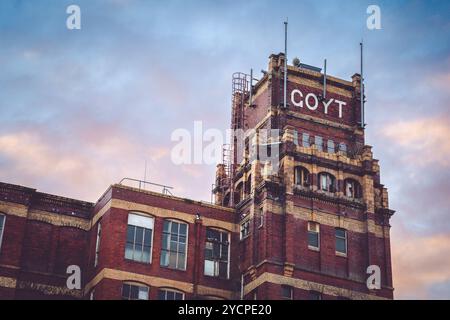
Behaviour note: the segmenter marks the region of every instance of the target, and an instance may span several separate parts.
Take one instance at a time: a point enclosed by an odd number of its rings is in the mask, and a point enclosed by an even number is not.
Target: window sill
[[[308,246],[308,249],[312,251],[319,252],[320,252],[320,248],[318,247]]]
[[[230,280],[230,278],[229,277],[225,278],[219,276],[215,276],[203,274],[204,276],[205,277],[218,280],[222,280],[227,281],[225,280]]]
[[[186,272],[187,270],[187,268],[183,269],[180,269],[172,267],[160,265],[161,268],[167,269],[175,271]]]
[[[249,239],[250,234],[249,234],[245,236],[241,238],[240,237],[240,241],[243,241],[247,239],[248,237]]]
[[[345,253],[339,252],[335,252],[335,255],[341,257],[347,258],[347,254]]]
[[[125,261],[128,262],[136,263],[146,265],[150,265],[152,264],[152,260],[148,261],[150,262],[145,262],[131,259],[127,258],[124,258]]]

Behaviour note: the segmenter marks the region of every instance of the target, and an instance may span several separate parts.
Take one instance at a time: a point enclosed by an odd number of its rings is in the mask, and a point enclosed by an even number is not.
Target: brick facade
[[[336,104],[326,110],[322,102],[315,110],[290,104],[283,110],[283,54],[271,55],[267,72],[253,87],[251,105],[249,92],[241,92],[242,109],[233,108],[233,112],[239,112],[239,123],[232,123],[232,129],[279,129],[279,169],[266,175],[268,163],[251,157],[246,149],[243,154],[236,154],[230,171],[226,164],[220,164],[216,173],[215,205],[129,187],[121,184],[112,185],[95,204],[42,193],[30,188],[0,182],[0,213],[4,218],[3,233],[0,250],[0,299],[121,299],[124,282],[148,288],[148,299],[158,299],[160,289],[174,290],[183,294],[185,299],[274,299],[392,299],[393,295],[389,231],[389,220],[394,211],[389,209],[387,189],[381,184],[379,162],[373,158],[371,147],[364,144],[364,129],[360,122],[360,76],[355,74],[351,82],[331,77],[327,78],[327,98],[345,102],[346,106],[340,112]],[[129,214],[150,218],[153,222],[150,262],[140,262],[125,258]],[[163,230],[166,220],[187,225],[186,267],[183,271],[162,266]],[[207,276],[204,271],[208,228],[228,234],[229,248],[228,277]],[[294,89],[321,96],[323,76],[320,72],[300,67],[288,66],[288,97]],[[369,290],[366,285],[368,265],[378,265],[381,272],[381,290]],[[67,268],[70,264],[81,267],[81,289],[67,289]],[[308,221],[319,225],[319,247],[311,248],[308,241]],[[325,172],[335,178],[333,190],[329,192],[321,190],[320,177]],[[321,136],[325,146],[323,152],[313,143],[305,145],[302,140],[302,133],[308,133],[311,138]],[[336,230],[346,231],[345,254],[336,251]],[[300,166],[307,171],[308,185],[297,185],[294,172]],[[362,193],[349,198],[348,179],[357,183]],[[335,146],[346,144],[346,150],[331,152],[327,149],[327,140],[333,141]],[[240,228],[248,221],[248,235],[241,239]],[[99,224],[102,232],[97,243]]]

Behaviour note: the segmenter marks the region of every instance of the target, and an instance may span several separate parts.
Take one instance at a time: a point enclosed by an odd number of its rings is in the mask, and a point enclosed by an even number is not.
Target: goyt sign
[[[334,107],[338,108],[338,112],[339,118],[342,118],[343,113],[343,109],[348,103],[335,99],[327,99],[329,100],[319,98],[316,94],[312,93],[305,94],[306,96],[298,89],[292,90],[290,95],[292,104],[297,107],[303,108],[305,105],[309,110],[313,111],[317,110],[319,106],[319,101],[323,106],[323,110],[324,114],[328,114],[329,108]]]

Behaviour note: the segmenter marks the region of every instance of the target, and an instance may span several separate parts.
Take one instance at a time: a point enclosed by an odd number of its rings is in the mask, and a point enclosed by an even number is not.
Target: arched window
[[[150,263],[152,256],[152,248],[154,224],[154,218],[139,212],[130,212],[128,216],[127,233],[126,237],[125,256],[126,259],[132,260],[145,263]],[[98,238],[100,245],[100,234]]]
[[[139,283],[131,282],[124,282],[122,285],[122,299],[125,300],[148,300],[149,298],[149,287],[145,285]]]
[[[298,186],[309,186],[310,184],[310,176],[309,171],[305,168],[300,166],[296,166],[294,170],[294,184]]]
[[[168,288],[160,288],[158,291],[158,300],[184,300],[185,298],[185,294],[182,292],[181,291]]]
[[[344,193],[346,197],[353,198],[361,198],[362,196],[362,190],[361,186],[356,180],[352,179],[349,178],[344,181]]]
[[[329,173],[325,172],[322,172],[318,174],[319,179],[318,184],[319,190],[330,192],[334,193],[336,190],[335,186],[335,182],[336,180],[334,176]]]

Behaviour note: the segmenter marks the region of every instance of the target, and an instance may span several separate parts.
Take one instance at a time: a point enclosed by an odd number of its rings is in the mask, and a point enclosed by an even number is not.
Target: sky
[[[194,121],[203,121],[203,128],[228,129],[230,120],[231,76],[233,72],[254,70],[257,78],[266,69],[269,55],[284,50],[283,20],[289,19],[288,58],[299,57],[302,62],[320,67],[327,58],[327,73],[348,80],[359,70],[359,42],[364,39],[365,46],[366,112],[366,143],[373,146],[374,157],[380,160],[382,182],[389,189],[390,207],[397,211],[391,221],[391,238],[395,294],[396,299],[450,299],[450,93],[450,1],[280,1],[258,0],[241,1],[35,0],[1,0],[0,5],[0,181],[29,186],[41,191],[95,202],[110,184],[119,182],[122,177],[142,178],[174,187],[173,194],[208,202],[216,165],[175,165],[171,160],[171,133],[180,127],[193,131]],[[72,3],[81,8],[81,30],[70,30],[66,28],[67,8]],[[368,30],[366,8],[373,3],[381,8],[381,30]]]

